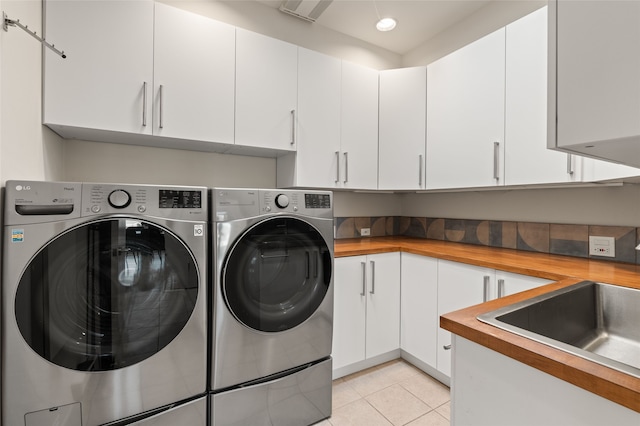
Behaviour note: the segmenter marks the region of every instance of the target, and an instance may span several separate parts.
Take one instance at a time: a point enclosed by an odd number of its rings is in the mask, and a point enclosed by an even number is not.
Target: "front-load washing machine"
[[[199,187],[128,185],[57,182],[8,181],[5,189],[2,309],[2,425],[96,425],[127,418],[134,423],[134,416],[206,394],[207,337],[207,189]]]
[[[331,416],[331,353],[333,322],[333,222],[332,193],[324,191],[266,190],[213,188],[211,192],[213,253],[212,300],[212,352],[211,387],[213,426],[252,425],[304,426]]]

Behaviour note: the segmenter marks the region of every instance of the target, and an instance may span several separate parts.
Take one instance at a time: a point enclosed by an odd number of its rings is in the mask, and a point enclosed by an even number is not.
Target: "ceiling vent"
[[[315,22],[318,17],[322,14],[333,1],[334,0],[283,0],[280,6],[279,10],[286,13],[310,22]]]

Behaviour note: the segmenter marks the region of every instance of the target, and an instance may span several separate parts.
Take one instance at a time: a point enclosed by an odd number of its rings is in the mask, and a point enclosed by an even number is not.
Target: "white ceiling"
[[[403,55],[424,43],[447,28],[463,20],[488,4],[491,0],[334,0],[319,18],[313,23],[308,25],[320,25],[365,41],[398,54]],[[378,19],[378,15],[382,17],[394,17],[398,23],[396,28],[392,31],[383,33],[376,30],[375,25]],[[271,7],[278,8],[282,0],[256,0]]]

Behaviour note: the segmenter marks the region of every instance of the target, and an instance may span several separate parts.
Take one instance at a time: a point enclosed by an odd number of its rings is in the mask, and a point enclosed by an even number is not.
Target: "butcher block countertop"
[[[554,283],[442,315],[440,319],[441,327],[453,333],[622,405],[640,413],[640,379],[486,324],[476,319],[478,315],[585,280],[614,284],[640,289],[640,266],[613,262],[537,253],[432,240],[398,237],[381,237],[377,238],[335,240],[335,257],[342,257],[399,251],[497,269],[510,272],[554,280]]]

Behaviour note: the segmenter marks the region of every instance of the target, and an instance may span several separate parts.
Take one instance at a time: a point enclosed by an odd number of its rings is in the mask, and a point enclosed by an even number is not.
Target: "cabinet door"
[[[551,20],[555,25],[550,29],[557,30],[555,42],[557,49],[555,53],[556,69],[557,114],[550,117],[550,122],[557,122],[557,146],[574,149],[585,154],[624,162],[640,167],[640,46],[640,1],[566,1],[550,2],[550,7],[557,7],[557,20]]]
[[[378,165],[378,71],[373,69],[343,61],[342,68],[342,82],[341,163],[340,180],[344,188],[359,189],[377,189]]]
[[[68,58],[64,59],[45,48],[44,85],[44,123],[53,126],[97,129],[121,132],[148,134],[152,133],[151,99],[153,87],[153,1],[49,1],[45,3],[46,38],[65,50]]]
[[[378,183],[379,189],[424,189],[425,178],[426,98],[427,94],[426,81],[426,67],[416,67],[400,69],[386,70],[380,72],[379,91],[379,174]]]
[[[426,181],[427,189],[495,186],[504,184],[503,166],[504,162],[504,94],[505,62],[505,30],[502,28],[427,66],[427,156]]]
[[[298,89],[297,148],[295,174],[297,186],[330,188],[335,187],[340,187],[339,163],[341,159],[340,148],[341,63],[339,59],[331,57],[299,47],[298,54]]]
[[[568,154],[547,149],[547,7],[544,7],[506,26],[506,53],[505,142],[507,146],[504,163],[505,169],[505,184],[511,185],[535,184],[580,181],[580,173],[575,168]]]
[[[495,275],[495,280],[497,288],[497,297],[501,297],[513,294],[534,288],[551,283],[553,281],[541,278],[501,271],[496,271]]]
[[[439,327],[438,308],[438,260],[424,256],[407,253],[401,253],[401,349],[409,353],[432,367],[436,368],[437,331]]]
[[[236,94],[235,141],[237,145],[285,150],[295,150],[295,122],[297,91],[297,46],[249,31],[236,28]]]
[[[448,261],[438,260],[438,316],[473,305],[481,303],[492,298],[491,288],[496,272],[492,269]],[[447,376],[451,376],[451,333],[438,327],[437,364],[437,369]]]
[[[367,271],[368,275],[367,300],[366,357],[371,358],[399,348],[400,344],[400,252],[394,252],[367,256]]]
[[[235,56],[235,28],[199,15],[180,10],[160,3],[155,4],[154,73],[154,109],[153,132],[158,135],[177,138],[228,143],[234,143],[234,104]]]
[[[337,369],[365,359],[366,281],[366,275],[367,261],[366,256],[355,256],[351,257],[336,258],[334,264],[335,269],[334,282],[334,305],[333,348],[332,352],[333,362],[333,368]]]

